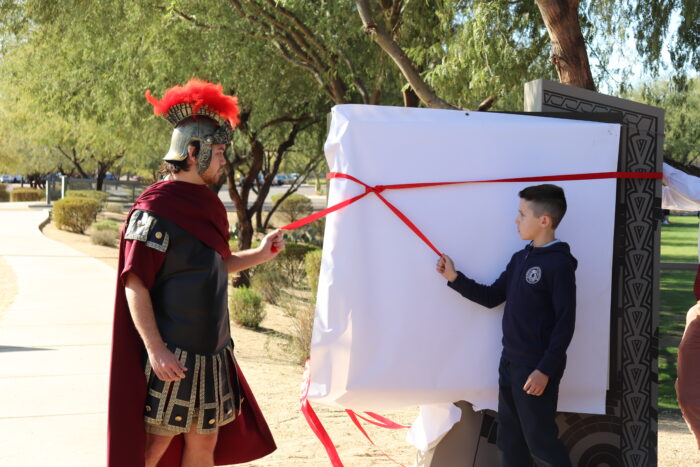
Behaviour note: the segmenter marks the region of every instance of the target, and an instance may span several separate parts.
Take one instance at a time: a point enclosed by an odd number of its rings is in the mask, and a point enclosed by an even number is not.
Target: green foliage
[[[90,227],[90,234],[92,243],[100,245],[113,247],[116,246],[120,236],[120,224],[112,220],[107,219],[95,222]]]
[[[119,232],[114,230],[107,229],[101,230],[97,230],[93,229],[90,233],[91,240],[93,244],[112,247],[116,246],[119,238]]]
[[[494,110],[522,110],[522,87],[525,82],[539,78],[556,79],[555,71],[549,62],[550,49],[548,35],[535,2],[496,2],[481,0],[465,1],[445,1],[434,5],[428,2],[415,2],[406,7],[399,42],[427,81],[441,98],[458,107],[475,109],[486,97],[493,96],[497,98]]]
[[[315,300],[318,288],[318,283],[322,259],[322,250],[316,250],[307,253],[305,257],[305,270],[308,283],[312,294]]]
[[[266,302],[273,304],[278,304],[282,293],[282,288],[285,284],[285,278],[283,274],[280,270],[276,261],[272,261],[256,266],[254,269],[251,280],[251,288],[260,294]]]
[[[119,214],[124,212],[124,208],[123,203],[119,202],[109,202],[105,204],[104,211],[112,213],[117,213]]]
[[[630,93],[627,97],[633,100],[664,108],[665,112],[664,129],[664,156],[685,164],[700,162],[700,112],[700,77],[680,83],[662,80],[644,86]]]
[[[7,188],[5,184],[0,184],[0,202],[5,202],[9,201],[10,196],[8,192],[7,193]]]
[[[308,285],[304,282],[306,277],[305,270],[305,256],[310,252],[319,248],[315,245],[300,243],[286,242],[285,248],[274,261],[285,280],[288,285],[295,288],[304,288]]]
[[[19,201],[39,201],[44,199],[46,194],[45,194],[44,190],[31,188],[14,188],[10,193],[10,201],[16,202]]]
[[[66,190],[66,198],[85,198],[97,200],[100,204],[101,207],[105,202],[109,195],[105,191],[89,190]]]
[[[310,355],[310,349],[313,331],[315,311],[315,307],[312,303],[302,302],[295,305],[291,317],[292,323],[290,349],[292,354],[295,358],[296,364],[303,365]]]
[[[311,223],[294,230],[287,232],[286,235],[290,242],[297,243],[304,243],[320,247],[323,245],[323,240],[325,225],[325,218],[321,218]]]
[[[297,193],[293,193],[280,202],[279,201],[283,195],[281,194],[276,194],[271,197],[273,205],[279,203],[277,210],[280,214],[284,215],[290,223],[302,218],[312,213],[313,209],[311,199],[303,195]]]
[[[229,306],[232,318],[238,324],[248,328],[257,329],[265,317],[266,313],[263,306],[262,297],[256,292],[245,287],[234,288],[231,293],[229,302]]]
[[[80,233],[84,233],[87,228],[93,223],[99,211],[99,203],[97,200],[85,198],[67,198],[55,202],[52,214],[54,221],[59,229]]]
[[[684,329],[686,312],[695,302],[693,291],[695,271],[673,270],[666,270],[662,269],[660,279],[659,328],[659,408],[677,408],[674,386],[677,375],[677,348]],[[661,262],[688,262],[695,263],[698,259],[697,239],[698,233],[698,218],[694,216],[670,216],[671,225],[663,225],[661,231]]]
[[[301,243],[285,242],[285,248],[278,256],[278,258],[301,260],[303,261],[307,253],[320,249],[316,245]]]
[[[107,230],[117,232],[117,233],[121,230],[121,226],[118,222],[108,219],[95,222],[91,225],[91,230],[96,231],[103,231]]]

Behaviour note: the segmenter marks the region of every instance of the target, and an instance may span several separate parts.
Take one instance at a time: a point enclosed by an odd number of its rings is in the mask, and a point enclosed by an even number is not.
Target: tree
[[[668,80],[661,80],[644,85],[628,94],[628,97],[637,101],[660,107],[665,110],[664,129],[664,158],[686,166],[696,166],[693,172],[698,173],[697,165],[700,161],[700,111],[700,77],[690,80],[680,87],[676,84]]]
[[[489,78],[499,80],[504,76],[492,70],[492,64],[509,63],[514,44],[531,58],[530,62],[540,68],[546,52],[542,39],[546,29],[551,43],[551,61],[561,82],[595,90],[595,83],[586,48],[586,41],[592,44],[603,74],[608,63],[606,57],[612,49],[619,49],[628,28],[634,31],[638,51],[649,71],[656,72],[662,45],[669,36],[669,21],[674,12],[682,19],[676,36],[671,38],[670,53],[677,71],[683,75],[686,65],[699,67],[700,23],[700,10],[693,6],[693,2],[648,0],[614,2],[607,0],[592,0],[582,3],[578,0],[538,0],[534,2],[506,1],[490,2],[482,0],[440,2],[428,9],[420,2],[409,3],[402,0],[355,0],[366,31],[385,53],[392,58],[412,88],[416,90],[425,106],[448,108],[455,106],[439,96],[451,93],[440,89],[441,83],[429,76],[434,73],[454,76],[476,76],[482,70],[464,69],[464,53],[468,56],[482,55],[483,60],[468,60],[469,67],[486,66]],[[424,42],[418,46],[426,55],[410,54],[417,36],[402,35],[397,31],[404,23],[435,24],[434,17],[439,19],[441,35],[431,48]],[[441,64],[429,71],[420,73],[428,54],[442,58]],[[528,73],[526,68],[515,69],[521,85]],[[477,32],[493,41],[469,42]],[[489,49],[490,44],[500,43],[505,46],[498,50]],[[478,48],[483,44],[488,52],[481,53]],[[424,36],[430,36],[430,31],[423,26]],[[467,87],[473,82],[466,78]],[[453,54],[455,48],[462,53]]]

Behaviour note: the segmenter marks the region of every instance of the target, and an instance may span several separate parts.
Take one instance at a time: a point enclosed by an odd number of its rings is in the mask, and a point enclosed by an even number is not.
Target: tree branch
[[[314,118],[314,114],[307,114],[298,117],[294,117],[289,115],[283,116],[269,121],[261,125],[259,129],[260,131],[270,126],[276,125],[282,123],[300,123],[308,120]]]
[[[481,102],[477,108],[478,111],[486,111],[491,108],[494,103],[497,97],[493,96],[488,97],[488,98]]]
[[[74,147],[70,150],[72,151],[72,156],[68,154],[63,150],[61,146],[57,145],[56,148],[58,151],[72,163],[81,175],[82,177],[87,178],[89,177],[87,173],[82,168],[80,159],[77,157],[77,153]]]
[[[252,5],[259,13],[269,21],[269,23],[278,29],[291,35],[294,40],[298,43],[301,49],[305,49],[309,54],[311,59],[315,62],[318,67],[323,67],[323,61],[314,49],[305,38],[305,34],[301,32],[292,25],[285,24],[277,19],[274,15],[268,12],[253,0],[248,0],[248,4]],[[283,7],[273,1],[268,0],[267,3],[275,11],[282,11]],[[321,52],[325,52],[327,50],[316,43],[318,48]],[[287,12],[289,16],[292,13]],[[307,30],[310,36],[311,32]]]
[[[446,102],[437,96],[433,89],[424,81],[408,57],[390,35],[378,24],[373,20],[367,0],[355,0],[359,14],[365,28],[365,32],[370,35],[375,42],[393,59],[401,72],[424,104],[431,108],[456,109],[458,108]]]
[[[354,67],[346,52],[341,48],[340,51],[341,57],[348,67],[351,75],[353,78],[353,83],[357,89],[360,94],[364,104],[369,104],[370,99],[366,89],[364,85],[360,79],[356,75]]]
[[[205,30],[210,30],[214,28],[210,25],[197,21],[196,18],[192,17],[177,9],[171,10],[176,14],[182,19],[189,22],[198,27]]]

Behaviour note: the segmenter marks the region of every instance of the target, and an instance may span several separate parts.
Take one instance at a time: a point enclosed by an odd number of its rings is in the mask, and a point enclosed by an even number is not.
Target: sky
[[[678,13],[674,13],[670,22],[669,29],[672,31],[666,39],[666,43],[662,50],[661,63],[659,70],[659,76],[655,78],[645,71],[643,65],[643,61],[637,52],[635,42],[633,35],[633,31],[627,31],[625,43],[614,51],[610,58],[610,64],[613,69],[629,68],[631,72],[629,76],[629,84],[634,88],[638,87],[642,84],[661,79],[669,79],[674,70],[668,50],[668,44],[677,30],[680,23],[680,17]],[[621,73],[611,73],[613,77],[598,82],[599,91],[607,94],[618,95],[618,85],[624,78]],[[689,77],[698,77],[698,71],[688,69],[688,73]],[[598,62],[591,54],[589,49],[589,57],[592,67]]]

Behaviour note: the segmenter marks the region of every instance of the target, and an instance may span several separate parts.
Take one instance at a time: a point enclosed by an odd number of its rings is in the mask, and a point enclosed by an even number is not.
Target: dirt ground
[[[237,359],[265,415],[278,446],[277,451],[263,459],[245,465],[250,466],[326,466],[330,464],[321,444],[312,433],[299,409],[299,392],[303,368],[294,363],[287,344],[292,322],[278,307],[267,304],[267,314],[260,331],[253,331],[231,324]],[[315,406],[316,412],[327,430],[346,466],[396,465],[363,437],[343,411]],[[659,467],[682,467],[700,465],[700,455],[693,438],[678,411],[666,411],[659,413]],[[44,234],[108,264],[116,269],[118,249],[91,244],[89,236],[60,231],[51,223],[43,229]],[[365,428],[380,448],[401,464],[413,465],[416,450],[405,442],[405,430],[392,431],[370,426]],[[382,413],[402,425],[410,425],[417,414],[417,408]],[[0,281],[0,317],[4,306],[9,305],[7,297],[12,296],[13,284],[11,279]],[[4,278],[13,276],[6,273],[9,269],[0,257],[0,276]]]
[[[659,454],[659,460],[658,465],[661,467],[675,467],[700,466],[700,455],[694,438],[678,411],[663,410],[659,414],[659,436],[658,440]]]

